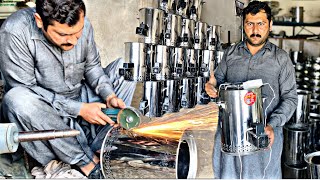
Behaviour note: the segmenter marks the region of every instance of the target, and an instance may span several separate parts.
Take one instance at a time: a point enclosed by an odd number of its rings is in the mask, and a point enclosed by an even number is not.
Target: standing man
[[[262,88],[262,94],[266,99],[264,103],[264,108],[270,104],[267,110],[267,125],[265,128],[265,132],[268,136],[270,140],[269,149],[265,151],[260,151],[253,154],[239,157],[225,154],[221,150],[221,128],[219,125],[215,137],[214,159],[213,165],[215,178],[222,179],[226,178],[229,179],[239,178],[250,179],[254,178],[256,179],[265,178],[282,179],[281,166],[281,156],[283,144],[283,131],[282,127],[291,117],[297,106],[297,99],[295,75],[294,68],[287,53],[268,41],[268,35],[272,28],[271,9],[265,2],[253,1],[243,10],[244,29],[246,37],[246,40],[228,48],[225,52],[224,56],[222,60],[206,85],[206,91],[212,97],[217,97],[217,92],[216,87],[225,82],[232,83],[244,82],[249,80],[262,79],[263,83],[269,83],[274,91],[276,97],[271,101],[274,95],[271,89],[267,86]]]
[[[76,129],[82,132],[76,137],[21,143],[26,152],[44,166],[54,159],[59,159],[68,164],[77,165],[88,178],[100,178],[99,158],[94,154],[100,148],[98,140],[99,135],[105,136],[108,126],[115,124],[108,116],[101,112],[101,108],[125,108],[125,103],[130,104],[134,90],[135,84],[121,81],[121,79],[117,79],[117,68],[121,65],[119,60],[112,64],[110,68],[104,71],[101,66],[100,57],[94,39],[93,29],[86,15],[85,3],[81,0],[36,0],[36,8],[23,9],[11,15],[3,24],[0,31],[0,51],[1,69],[5,82],[5,96],[2,103],[2,121],[16,123],[20,131]],[[118,98],[116,94],[120,95],[123,99]]]

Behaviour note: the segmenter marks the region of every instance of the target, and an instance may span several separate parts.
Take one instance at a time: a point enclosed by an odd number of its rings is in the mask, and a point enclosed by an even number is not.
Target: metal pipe
[[[80,134],[80,131],[76,130],[45,130],[41,131],[37,131],[25,132],[20,132],[15,138],[15,142],[24,142],[42,140],[48,140],[52,139],[59,138],[71,137],[76,136]]]
[[[58,138],[62,138],[76,136],[80,134],[80,131],[76,130],[52,130],[36,131],[22,132],[18,132],[18,129],[15,123],[4,123],[0,124],[0,154],[9,153],[15,153],[18,148],[19,142],[35,141],[40,140],[46,140]]]

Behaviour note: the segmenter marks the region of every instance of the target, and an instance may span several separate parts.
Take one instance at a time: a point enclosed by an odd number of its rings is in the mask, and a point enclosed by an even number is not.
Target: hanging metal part
[[[180,139],[181,140],[171,139],[158,139],[147,137],[138,136],[138,135],[119,127],[110,129],[103,142],[101,150],[100,161],[102,169],[102,172],[105,178],[117,178],[115,179],[127,178],[129,174],[131,178],[153,178],[166,179],[177,178],[181,179],[201,177],[204,178],[208,178],[213,177],[212,164],[212,159],[213,141],[206,142],[208,135],[212,135],[213,140],[214,129],[209,131],[205,130],[185,130]]]

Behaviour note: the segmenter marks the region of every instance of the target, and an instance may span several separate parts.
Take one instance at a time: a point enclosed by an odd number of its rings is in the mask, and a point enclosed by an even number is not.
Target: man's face
[[[272,26],[272,25],[267,18],[267,15],[264,11],[264,10],[254,15],[250,14],[251,13],[247,14],[244,23],[244,30],[247,37],[247,42],[250,44],[248,45],[257,46],[263,45],[266,41],[267,39]]]
[[[59,22],[55,21],[54,20],[53,24],[48,26],[47,31],[45,31],[43,27],[42,29],[45,35],[51,42],[65,51],[71,50],[77,43],[78,39],[81,37],[83,28],[84,26],[84,13],[81,13],[80,18],[80,20],[74,26],[70,27],[69,25],[65,24],[60,24]]]

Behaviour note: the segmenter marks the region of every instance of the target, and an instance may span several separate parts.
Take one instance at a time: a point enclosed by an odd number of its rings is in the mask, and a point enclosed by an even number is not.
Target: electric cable
[[[240,165],[240,178],[238,179],[242,179],[242,162],[239,150],[238,153],[238,154]]]
[[[270,153],[269,160],[264,170],[264,174],[262,179],[264,179],[266,174],[266,171],[271,161],[272,151],[272,147],[270,147]]]
[[[264,85],[269,85],[269,86],[273,93],[273,97],[268,105],[265,110],[265,115],[264,122],[265,120],[265,125],[267,125],[267,121],[266,123],[267,117],[267,110],[270,106],[275,98],[275,93],[272,87],[269,83],[265,83]],[[270,145],[270,153],[269,160],[264,170],[264,174],[262,179],[264,179],[266,174],[266,171],[271,161],[272,152],[272,148]]]

